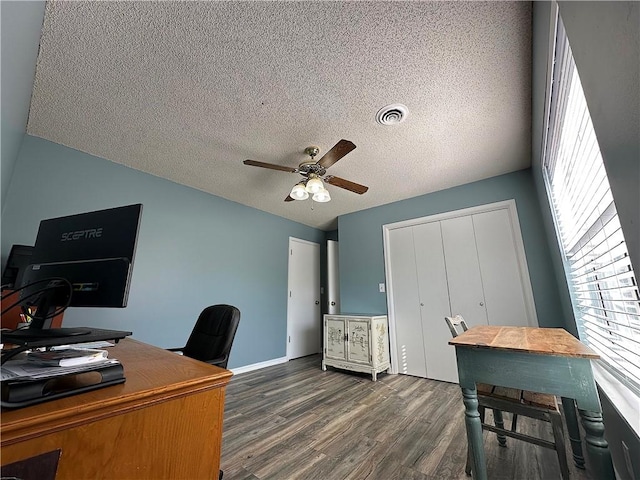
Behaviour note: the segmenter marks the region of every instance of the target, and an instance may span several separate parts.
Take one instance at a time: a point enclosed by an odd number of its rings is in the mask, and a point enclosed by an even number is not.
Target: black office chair
[[[181,348],[170,348],[169,351],[180,351],[186,356],[226,369],[232,345],[240,319],[240,311],[234,306],[221,304],[207,307],[200,314],[189,338],[185,346]]]

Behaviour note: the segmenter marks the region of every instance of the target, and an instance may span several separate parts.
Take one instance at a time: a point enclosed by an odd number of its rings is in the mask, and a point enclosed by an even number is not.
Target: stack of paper
[[[107,358],[107,350],[69,349],[59,350],[39,351],[31,352],[21,358],[7,361],[0,370],[2,381],[9,380],[34,380],[82,372],[113,364],[120,363],[115,359]]]

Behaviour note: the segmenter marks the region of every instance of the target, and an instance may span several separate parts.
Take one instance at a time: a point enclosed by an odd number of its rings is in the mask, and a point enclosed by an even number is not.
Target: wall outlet
[[[381,293],[385,293],[385,284],[383,283],[379,283],[379,292]]]

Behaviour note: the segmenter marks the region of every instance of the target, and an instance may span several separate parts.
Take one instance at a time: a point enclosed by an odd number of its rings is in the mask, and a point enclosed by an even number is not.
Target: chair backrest
[[[240,321],[240,311],[234,306],[221,304],[207,307],[201,313],[183,350],[183,355],[202,361],[214,364],[221,367],[226,368],[233,341]]]
[[[463,332],[468,330],[468,327],[464,319],[461,315],[456,315],[452,317],[445,317],[445,320],[451,332],[453,337],[456,337]]]

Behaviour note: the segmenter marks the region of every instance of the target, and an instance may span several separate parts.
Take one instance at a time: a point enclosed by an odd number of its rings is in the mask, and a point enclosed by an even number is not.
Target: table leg
[[[473,459],[472,475],[475,480],[487,480],[486,463],[483,443],[482,426],[478,409],[477,391],[474,385],[474,389],[462,388],[463,400],[465,407],[465,419],[468,443]]]
[[[572,449],[574,463],[577,468],[584,469],[585,465],[579,428],[574,400],[570,398],[562,397],[563,412]]]
[[[615,479],[612,461],[607,441],[604,437],[604,426],[601,412],[592,412],[579,409],[579,412],[585,432],[585,440],[587,452],[590,460],[590,465],[593,471],[593,477],[600,480],[611,479]]]

